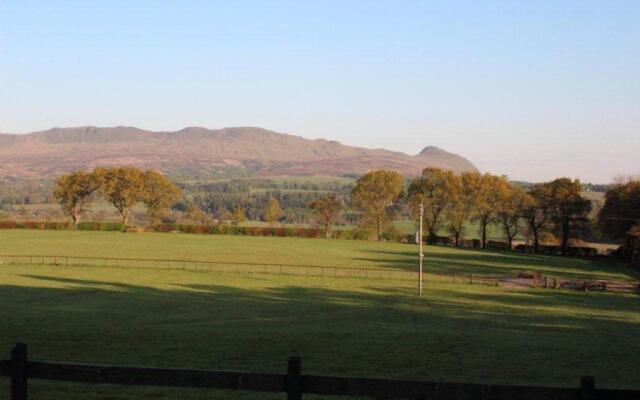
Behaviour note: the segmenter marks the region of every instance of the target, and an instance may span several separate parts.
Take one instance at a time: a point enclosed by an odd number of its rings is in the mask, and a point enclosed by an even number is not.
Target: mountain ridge
[[[471,162],[463,157],[429,145],[415,156],[396,151],[349,146],[334,140],[320,139],[308,139],[301,136],[276,132],[257,127],[235,127],[216,129],[192,126],[175,131],[153,131],[127,126],[104,127],[82,126],[80,127],[56,128],[24,134],[0,134],[0,176],[48,177],[79,169],[88,169],[98,166],[131,165],[136,167],[157,169],[170,175],[214,175],[233,169],[261,176],[292,175],[332,175],[361,174],[373,169],[392,169],[409,176],[417,176],[424,167],[437,167],[451,170],[458,173],[477,170]]]

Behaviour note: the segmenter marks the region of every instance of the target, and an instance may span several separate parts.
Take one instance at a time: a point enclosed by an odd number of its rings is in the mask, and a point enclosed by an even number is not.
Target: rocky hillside
[[[0,177],[15,176],[47,177],[69,171],[92,168],[96,166],[130,165],[145,168],[158,169],[171,175],[211,176],[244,171],[260,176],[292,175],[296,174],[327,175],[360,174],[373,169],[391,169],[410,176],[419,174],[422,169],[429,166],[452,170],[458,172],[475,170],[474,165],[461,156],[430,146],[414,156],[382,149],[368,149],[343,145],[338,142],[321,139],[314,140],[252,127],[226,128],[216,130],[194,127],[172,132],[153,132],[131,127],[98,128],[94,127],[77,127],[73,128],[56,128],[24,135],[0,134]]]

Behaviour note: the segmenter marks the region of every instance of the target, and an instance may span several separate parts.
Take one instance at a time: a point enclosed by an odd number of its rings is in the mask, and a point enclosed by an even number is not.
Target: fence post
[[[301,369],[301,357],[292,357],[288,360],[287,375],[287,400],[302,400]]]
[[[591,400],[595,399],[595,378],[591,376],[581,376],[580,382],[581,400]]]
[[[11,400],[27,400],[27,345],[22,343],[18,343],[14,347],[11,353]]]

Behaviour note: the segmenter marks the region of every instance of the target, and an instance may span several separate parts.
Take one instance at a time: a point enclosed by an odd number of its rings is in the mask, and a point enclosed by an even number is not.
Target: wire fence
[[[414,281],[418,279],[417,266],[412,270],[400,265],[397,269],[387,268],[348,267],[321,265],[301,265],[277,263],[259,263],[191,260],[123,258],[49,255],[0,255],[0,265],[37,265],[71,267],[95,267],[133,269],[179,270],[202,273],[270,274],[325,278],[341,278],[391,280],[400,281]],[[475,284],[513,288],[531,288],[564,289],[586,291],[640,292],[640,284],[635,281],[621,281],[594,279],[571,279],[548,276],[516,276],[505,274],[483,274],[425,270],[423,274],[425,282],[433,282],[463,284]]]
[[[413,281],[417,279],[417,267],[412,271],[403,266],[397,269],[385,268],[345,267],[322,265],[302,265],[275,263],[259,263],[189,260],[98,257],[43,255],[0,255],[0,265],[36,265],[82,267],[99,267],[137,269],[179,270],[195,272],[220,273],[254,273],[333,278],[347,278]],[[429,280],[443,282],[499,285],[500,280],[507,275],[487,275],[481,274],[425,271],[424,273]]]

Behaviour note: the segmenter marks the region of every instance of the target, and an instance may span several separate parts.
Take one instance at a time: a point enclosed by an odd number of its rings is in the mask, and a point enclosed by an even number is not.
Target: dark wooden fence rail
[[[303,394],[312,394],[330,396],[364,397],[379,399],[487,400],[504,400],[508,399],[531,400],[599,400],[604,399],[623,400],[640,399],[640,390],[626,390],[596,389],[594,377],[581,377],[580,387],[570,388],[433,382],[302,375],[301,359],[297,357],[289,358],[286,374],[200,370],[165,369],[75,364],[28,361],[26,344],[16,344],[11,353],[11,360],[0,361],[0,376],[11,377],[11,400],[28,400],[28,379],[35,379],[74,382],[90,384],[108,384],[220,389],[283,393],[290,400],[301,400]]]
[[[199,272],[211,272],[260,273],[318,277],[349,278],[416,281],[416,272],[401,268],[396,269],[388,268],[345,267],[322,265],[302,265],[275,263],[261,263],[164,259],[153,259],[44,255],[0,255],[0,264],[6,265],[19,264],[65,266],[94,266],[116,268],[161,269],[185,270]],[[467,284],[477,284],[493,286],[518,287],[551,288],[555,289],[598,290],[617,292],[640,292],[640,283],[630,281],[594,280],[576,280],[551,277],[524,279],[504,274],[485,274],[450,272],[438,272],[426,270],[425,277],[426,281]]]

